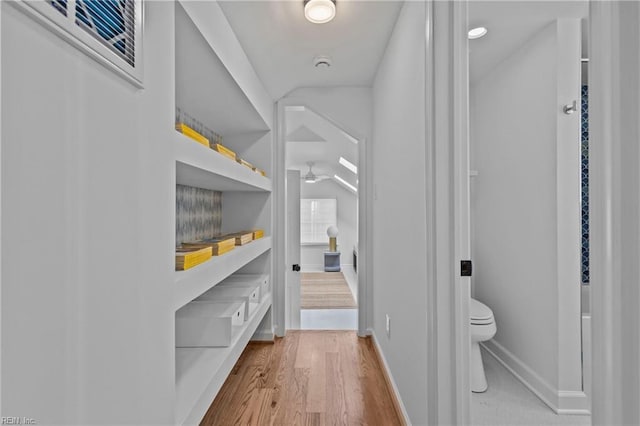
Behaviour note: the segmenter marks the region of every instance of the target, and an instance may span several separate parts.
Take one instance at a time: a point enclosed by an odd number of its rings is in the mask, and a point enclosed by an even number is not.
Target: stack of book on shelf
[[[182,247],[194,249],[209,248],[212,252],[212,256],[218,256],[227,253],[235,248],[235,238],[231,237],[220,237],[216,238],[195,241],[193,242],[183,242]]]
[[[247,167],[252,170],[254,169],[254,166],[252,164],[245,160],[241,158],[237,157],[236,160],[239,163],[246,167]]]
[[[247,161],[246,160],[236,156],[236,161],[241,164],[255,172],[261,174],[261,175],[266,177],[266,172],[263,170],[258,168]]]
[[[186,270],[209,260],[212,256],[212,251],[210,247],[202,248],[196,248],[176,247],[175,264],[175,270]]]
[[[182,122],[177,122],[175,125],[176,130],[179,132],[201,144],[212,149],[228,158],[233,160],[241,164],[255,172],[260,174],[266,177],[266,172],[263,170],[256,167],[249,162],[237,156],[237,154],[232,150],[222,145],[222,137],[216,133],[209,131],[205,127],[204,132],[209,138],[205,137],[205,136]]]
[[[213,143],[210,147],[214,150],[223,155],[235,161],[236,161],[236,153],[228,148],[218,143]]]
[[[260,229],[256,229],[250,232],[254,233],[253,234],[253,240],[256,240],[264,237],[264,230]]]
[[[262,176],[266,177],[266,173],[265,171],[254,166],[253,168],[252,166],[252,170],[257,173],[261,174]]]
[[[175,127],[177,131],[178,131],[186,136],[207,147],[211,147],[210,146],[209,140],[202,135],[183,123],[176,123]]]
[[[225,235],[224,237],[227,238],[234,238],[236,246],[240,246],[244,245],[253,241],[253,232],[251,231],[243,231],[241,232],[233,233]]]

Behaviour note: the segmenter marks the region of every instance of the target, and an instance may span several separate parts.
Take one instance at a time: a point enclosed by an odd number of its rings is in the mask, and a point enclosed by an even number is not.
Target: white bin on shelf
[[[177,311],[175,323],[176,347],[225,347],[230,346],[234,333],[234,328],[243,326],[246,307],[244,301],[219,302],[215,301],[193,301]]]
[[[260,290],[257,284],[250,287],[248,287],[215,286],[196,299],[196,301],[225,301],[229,302],[234,301],[240,301],[245,302],[245,310],[244,321],[248,320],[250,316],[255,310],[257,308],[260,301]]]
[[[268,274],[233,274],[218,284],[218,286],[235,287],[254,287],[258,284],[260,291],[260,302],[270,293],[270,280]]]

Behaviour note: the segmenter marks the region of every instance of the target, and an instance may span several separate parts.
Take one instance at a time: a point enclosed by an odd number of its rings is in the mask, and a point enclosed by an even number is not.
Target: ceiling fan
[[[312,169],[315,164],[315,162],[311,161],[305,163],[309,166],[309,170],[306,175],[302,176],[301,175],[301,179],[305,181],[307,183],[313,183],[331,178],[327,175],[317,175],[313,173]]]

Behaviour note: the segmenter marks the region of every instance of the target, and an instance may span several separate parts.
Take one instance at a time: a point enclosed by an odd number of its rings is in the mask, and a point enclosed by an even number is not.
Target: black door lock
[[[470,260],[462,260],[461,263],[461,276],[465,277],[469,277],[472,276],[472,261]]]
[[[299,264],[296,264],[292,265],[292,267],[293,271],[297,272],[301,271],[299,270],[301,269]]]

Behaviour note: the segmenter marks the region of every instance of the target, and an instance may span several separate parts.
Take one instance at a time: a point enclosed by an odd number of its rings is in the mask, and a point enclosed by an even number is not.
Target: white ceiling
[[[303,16],[303,1],[264,1],[221,1],[220,4],[247,55],[270,95],[276,100],[298,87],[355,86],[367,86],[371,85],[402,5],[402,1],[373,1],[337,0],[337,15],[333,21],[321,25],[308,22]],[[317,55],[329,55],[334,62],[330,69],[315,69],[312,59]]]
[[[588,15],[588,1],[584,0],[556,1],[541,1],[537,0],[521,1],[492,1],[472,0],[468,6],[469,28],[483,26],[488,29],[487,35],[479,39],[469,40],[470,58],[470,79],[472,83],[483,77],[497,65],[509,56],[520,46],[535,35],[538,30],[560,18],[575,18],[586,19]]]

